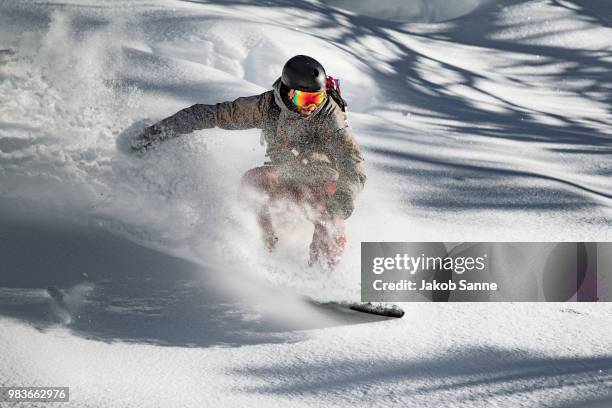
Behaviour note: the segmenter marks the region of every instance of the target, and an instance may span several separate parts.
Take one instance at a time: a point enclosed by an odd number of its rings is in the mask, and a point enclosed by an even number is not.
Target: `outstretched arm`
[[[332,198],[329,208],[330,215],[334,217],[339,217],[345,219],[351,215],[354,209],[354,203],[358,195],[363,189],[366,180],[366,176],[362,165],[363,159],[361,155],[359,146],[356,141],[349,126],[336,131],[332,136],[334,156],[340,174],[337,184],[337,189]]]
[[[145,129],[134,148],[139,149],[146,148],[160,141],[197,130],[217,127],[230,130],[236,130],[262,127],[266,111],[271,101],[272,93],[269,91],[259,95],[239,98],[233,101],[219,103],[214,105],[196,104],[184,109],[165,119]]]

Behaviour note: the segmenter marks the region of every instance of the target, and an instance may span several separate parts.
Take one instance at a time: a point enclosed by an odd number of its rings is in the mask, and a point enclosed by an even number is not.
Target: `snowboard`
[[[388,317],[397,318],[404,317],[405,311],[396,305],[382,303],[362,302],[358,302],[356,303],[349,304],[349,308],[359,312],[366,313]]]
[[[403,317],[405,313],[404,310],[397,306],[392,304],[375,302],[376,303],[368,302],[345,302],[323,301],[318,301],[308,297],[308,301],[315,306],[330,309],[341,311],[343,310],[347,311],[352,311],[361,313],[389,318],[399,318]]]

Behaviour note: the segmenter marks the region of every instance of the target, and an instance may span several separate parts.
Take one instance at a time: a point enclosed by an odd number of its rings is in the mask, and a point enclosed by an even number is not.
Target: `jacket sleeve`
[[[145,129],[142,138],[149,141],[160,141],[197,130],[217,127],[230,130],[237,130],[255,128],[262,128],[267,109],[271,100],[271,91],[258,95],[239,98],[233,101],[218,103],[214,105],[196,104],[184,109],[165,119]]]
[[[329,211],[332,216],[338,216],[344,219],[348,218],[352,213],[354,209],[354,203],[358,195],[363,189],[366,180],[366,176],[362,165],[363,159],[359,147],[349,126],[338,130],[332,135],[333,139],[333,156],[340,174],[337,183],[337,189],[332,199],[329,207]]]

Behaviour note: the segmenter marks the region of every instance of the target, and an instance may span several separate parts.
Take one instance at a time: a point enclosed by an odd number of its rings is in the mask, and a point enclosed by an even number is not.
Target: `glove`
[[[145,128],[138,136],[134,137],[130,144],[133,151],[144,152],[160,144],[162,140],[168,138],[167,133],[163,129],[156,125]]]
[[[337,190],[332,197],[330,202],[328,206],[328,212],[331,218],[338,218],[345,219],[349,218],[352,213],[354,209],[354,201],[351,194],[349,192],[341,190]]]

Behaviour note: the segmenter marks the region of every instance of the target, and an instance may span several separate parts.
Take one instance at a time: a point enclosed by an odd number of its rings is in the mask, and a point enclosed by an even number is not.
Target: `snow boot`
[[[338,220],[333,222],[316,222],[309,252],[309,267],[318,264],[332,271],[339,263],[345,248],[347,241],[342,220]]]

